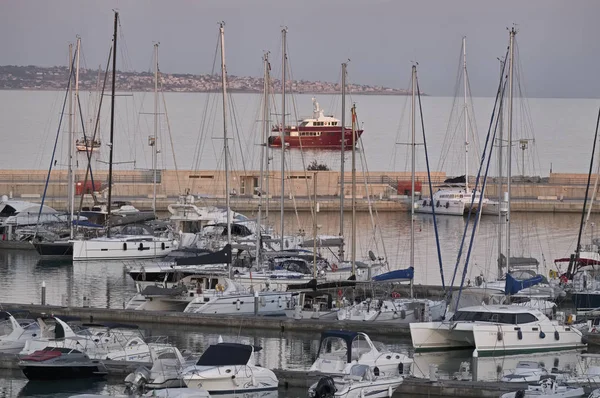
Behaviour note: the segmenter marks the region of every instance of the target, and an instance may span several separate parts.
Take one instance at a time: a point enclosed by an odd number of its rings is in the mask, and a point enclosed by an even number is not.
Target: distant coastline
[[[0,90],[62,90],[66,88],[70,70],[64,66],[49,67],[0,65]],[[221,77],[216,75],[171,74],[161,73],[161,91],[168,92],[180,92],[199,93],[220,92]],[[154,74],[149,72],[117,72],[117,90],[122,91],[154,91]],[[297,94],[339,94],[341,90],[340,84],[319,81],[293,80],[287,87]],[[236,93],[261,93],[263,89],[263,79],[255,77],[243,77],[228,75],[228,91]],[[409,90],[377,86],[350,84],[347,89],[348,93],[355,95],[411,95]],[[79,84],[80,90],[88,91],[101,89],[100,85],[104,78],[104,73],[97,69],[80,69],[80,79]],[[274,78],[272,89],[276,92],[280,91],[280,81]]]

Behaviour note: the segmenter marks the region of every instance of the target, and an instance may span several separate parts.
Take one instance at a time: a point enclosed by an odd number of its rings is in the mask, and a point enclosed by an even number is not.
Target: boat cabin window
[[[517,314],[517,324],[522,324],[536,322],[538,321],[537,317],[534,316],[534,315],[527,313],[523,313],[521,314]]]
[[[346,342],[342,338],[336,337],[328,337],[321,341],[320,349],[318,357],[326,359],[335,359],[342,360],[346,361],[348,355]]]
[[[303,121],[305,122],[301,122],[299,126],[302,127],[308,126],[309,124],[309,122],[307,121]]]
[[[504,313],[483,312],[465,311],[459,311],[452,317],[451,321],[464,321],[501,323],[506,324],[516,324],[516,314]]]

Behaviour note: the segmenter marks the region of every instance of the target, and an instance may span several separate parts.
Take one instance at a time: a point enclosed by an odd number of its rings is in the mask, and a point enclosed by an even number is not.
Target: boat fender
[[[391,295],[392,298],[400,298],[400,293],[396,292],[392,292]]]
[[[378,376],[380,375],[380,371],[378,367],[376,365],[373,369],[373,375],[377,377]]]
[[[338,266],[336,265],[338,264],[332,263],[331,265],[331,269],[333,272],[337,271]]]
[[[503,333],[500,331],[498,331],[497,334],[497,339],[498,341],[502,341],[503,339]]]
[[[446,202],[445,207],[447,210],[449,207],[449,202]]]
[[[522,331],[520,330],[517,331],[517,336],[519,340],[522,340],[523,336]]]
[[[127,249],[127,243],[123,243],[123,250],[126,251]]]
[[[555,340],[558,340],[556,341],[560,340],[560,335],[558,331],[556,330],[554,333]]]
[[[138,249],[138,250],[142,251],[144,248],[142,243],[140,242]]]
[[[439,199],[436,203],[436,207],[440,207],[440,202]]]
[[[238,298],[236,301],[236,310],[238,310],[239,311],[241,307],[240,301]]]
[[[405,319],[406,317],[406,312],[404,309],[400,311],[400,317],[401,319]]]
[[[546,336],[544,332],[542,331],[540,331],[539,336],[541,339],[544,339]]]
[[[427,206],[427,201],[425,200],[424,199],[423,204],[424,207]]]
[[[314,391],[314,398],[324,398],[333,396],[337,390],[333,378],[329,376],[325,376],[320,379],[317,384]]]
[[[163,241],[161,244],[161,250],[163,250],[164,252],[165,248],[165,244]]]
[[[404,374],[404,365],[401,361],[398,365],[398,371],[400,375]]]

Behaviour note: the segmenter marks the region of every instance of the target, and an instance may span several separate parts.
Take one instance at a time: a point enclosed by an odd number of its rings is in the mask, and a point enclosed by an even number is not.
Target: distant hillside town
[[[21,89],[26,90],[61,90],[66,88],[69,71],[66,66],[45,67],[31,66],[8,66],[0,66],[0,89],[9,90]],[[221,75],[211,75],[175,74],[161,73],[161,91],[176,92],[213,92],[221,89]],[[152,91],[154,87],[154,74],[150,72],[117,72],[117,90],[124,91]],[[340,84],[320,81],[295,80],[290,83],[292,91],[296,93],[310,93],[329,94],[340,93]],[[263,79],[255,77],[244,77],[228,75],[228,90],[236,92],[260,93],[263,89]],[[381,86],[374,86],[350,84],[347,89],[349,93],[356,94],[389,95],[405,95],[410,94],[408,90],[390,88]],[[104,72],[97,69],[80,69],[79,86],[81,90],[97,90],[101,85],[104,79]],[[280,80],[273,80],[274,90],[280,91]]]

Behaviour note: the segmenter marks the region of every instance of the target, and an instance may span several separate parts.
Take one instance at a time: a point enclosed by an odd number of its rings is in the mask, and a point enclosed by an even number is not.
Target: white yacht
[[[445,301],[435,301],[427,299],[393,298],[384,300],[376,300],[368,299],[354,305],[340,308],[337,314],[338,320],[355,321],[384,322],[389,322],[405,324],[416,322],[441,321],[445,311],[446,305]]]
[[[413,360],[404,354],[391,352],[384,347],[380,351],[366,333],[341,330],[330,330],[322,333],[319,348],[318,357],[308,371],[316,371],[330,375],[340,375],[349,374],[354,365],[359,364],[377,368],[380,376],[403,375],[409,374]]]
[[[441,187],[433,194],[433,198],[425,198],[415,202],[415,213],[433,214],[432,206],[435,210],[436,215],[457,215],[461,216],[470,211],[473,192],[464,186],[464,181],[461,186],[455,186],[452,184],[448,184]],[[475,191],[475,198],[473,202],[473,212],[476,212],[481,202],[483,212],[490,201],[488,198],[481,198],[481,191]]]
[[[546,376],[537,383],[528,385],[526,389],[516,391],[503,394],[500,398],[571,398],[584,397],[585,393],[583,387],[573,387],[559,384],[552,376]]]
[[[40,328],[38,323],[34,320],[24,320],[18,321],[11,313],[5,312],[0,312],[0,318],[11,325],[10,326],[2,329],[7,329],[7,333],[0,336],[0,353],[18,354],[23,348],[28,340],[36,338],[40,333]]]
[[[308,398],[322,398],[326,397],[339,398],[360,398],[364,397],[381,398],[392,397],[394,392],[401,384],[404,380],[404,377],[400,375],[380,376],[378,368],[372,368],[367,365],[356,364],[352,366],[349,374],[338,376],[324,376],[316,383],[309,388],[308,393]]]
[[[485,356],[559,350],[574,349],[586,346],[582,341],[582,334],[579,330],[550,319],[539,310],[513,305],[506,306],[498,305],[487,306],[461,307],[448,321],[419,323],[411,323],[410,327],[413,346],[418,351],[469,348],[475,348],[475,355]]]
[[[78,350],[85,353],[92,359],[134,361],[142,362],[150,360],[150,345],[158,352],[171,347],[169,344],[157,343],[146,343],[138,329],[120,325],[113,328],[109,328],[102,325],[90,325],[75,332],[68,323],[54,316],[54,325],[46,324],[42,319],[37,320],[42,330],[39,337],[27,341],[19,354],[28,355],[48,347],[53,347]]]
[[[224,394],[231,393],[242,394],[263,391],[278,390],[278,379],[271,370],[255,365],[255,354],[261,348],[250,345],[235,343],[219,343],[208,347],[196,364],[184,369],[182,378],[189,388],[204,388],[211,394]]]

